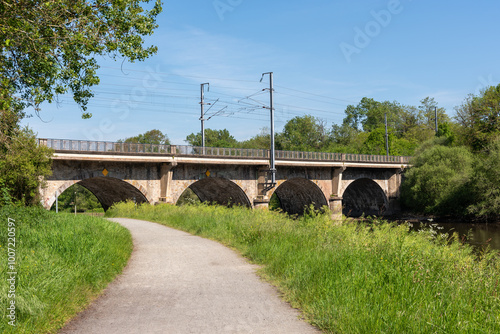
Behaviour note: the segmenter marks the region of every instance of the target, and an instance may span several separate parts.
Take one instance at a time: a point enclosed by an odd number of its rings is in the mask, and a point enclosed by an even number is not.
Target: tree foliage
[[[140,5],[150,1],[130,0],[111,1],[103,0],[93,0],[87,1],[75,0],[28,1],[0,0],[0,46],[3,50],[0,54],[0,79],[2,94],[15,95],[16,100],[22,108],[33,107],[38,111],[39,105],[45,101],[52,102],[57,95],[72,91],[74,100],[84,111],[83,116],[90,118],[91,114],[85,112],[88,100],[93,96],[90,87],[100,82],[96,72],[99,67],[94,57],[108,55],[114,58],[120,56],[132,61],[145,59],[156,52],[156,47],[143,47],[143,36],[150,35],[157,26],[155,22],[156,17],[161,11],[161,0],[156,0],[151,10],[144,10]]]
[[[37,203],[39,199],[39,187],[41,183],[40,178],[45,177],[51,174],[51,160],[52,150],[43,146],[38,146],[35,134],[27,128],[21,129],[10,129],[10,135],[7,137],[2,133],[3,139],[0,143],[0,187],[4,196],[8,195],[12,201],[20,203],[24,205],[28,205]]]
[[[487,218],[500,218],[500,139],[497,139],[487,147],[487,152],[479,153],[476,159],[473,176],[473,187],[474,203],[469,207],[469,211],[473,214]]]
[[[385,131],[385,127],[380,127],[375,129],[369,133],[360,150],[360,153],[365,154],[386,155]],[[394,129],[390,128],[388,130],[388,139],[389,153],[392,155],[396,155],[407,156],[412,155],[417,145],[404,138],[398,138],[395,133]]]
[[[156,52],[156,47],[143,47],[143,37],[151,34],[156,27],[155,18],[161,11],[161,0],[156,0],[149,10],[144,10],[141,5],[150,1],[130,0],[85,0],[70,0],[26,1],[0,0],[0,184],[3,199],[8,197],[25,204],[31,204],[37,201],[39,187],[43,178],[50,174],[50,162],[51,150],[37,146],[35,134],[27,129],[20,129],[19,122],[25,115],[25,109],[32,106],[38,114],[42,101],[52,102],[59,95],[72,91],[74,101],[82,108],[84,118],[92,116],[86,110],[86,106],[92,95],[91,87],[99,83],[97,74],[98,64],[94,57],[108,55],[112,58],[121,57],[130,61],[142,60]]]
[[[239,145],[242,148],[266,149],[269,149],[271,141],[270,130],[268,127],[264,127],[266,128],[262,128],[260,134],[257,135],[247,140],[240,142]]]
[[[415,156],[411,162],[412,166],[406,174],[405,182],[403,183],[402,194],[403,201],[405,205],[417,212],[436,214],[443,214],[466,215],[468,206],[471,204],[471,196],[470,185],[472,174],[473,161],[474,161],[472,153],[466,147],[451,147],[442,145],[446,140],[440,139],[426,144]]]
[[[397,110],[399,107],[396,103],[392,103],[387,101],[383,102],[378,102],[373,99],[364,97],[357,106],[350,105],[345,109],[346,116],[344,120],[344,123],[349,125],[355,129],[360,129],[369,132],[374,130],[384,124],[384,115],[388,113],[388,119],[392,120],[397,114]]]
[[[227,129],[219,130],[205,129],[205,147],[222,147],[229,148],[238,147],[238,141],[231,135]],[[185,141],[194,146],[202,146],[202,139],[201,132],[196,134],[192,133],[186,137]]]
[[[497,86],[492,86],[484,90],[479,96],[469,95],[460,107],[456,107],[457,119],[464,129],[464,137],[468,145],[475,151],[481,151],[486,149],[493,142],[500,137],[500,84]]]
[[[319,119],[310,115],[304,115],[306,116],[296,117],[292,119],[285,124],[283,132],[279,133],[276,137],[276,143],[277,149],[285,150],[304,151],[321,151],[327,144],[328,138],[325,127],[325,123]]]
[[[371,154],[386,154],[385,143],[385,117],[387,116],[389,139],[389,155],[412,155],[416,147],[423,142],[433,138],[435,134],[435,107],[438,115],[438,124],[450,121],[443,108],[438,108],[435,99],[428,97],[423,99],[418,107],[401,105],[400,103],[387,101],[380,102],[370,98],[365,97],[356,105],[348,105],[345,111],[346,115],[341,125],[333,125],[330,134],[331,145],[329,151]]]
[[[136,136],[127,138],[126,139],[118,140],[118,142],[131,143],[147,144],[166,145],[170,145],[170,141],[167,135],[162,133],[160,130],[155,129],[147,131],[143,134],[140,134]]]

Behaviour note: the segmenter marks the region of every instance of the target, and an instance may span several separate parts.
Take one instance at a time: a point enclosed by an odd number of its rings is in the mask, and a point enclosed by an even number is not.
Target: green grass
[[[5,207],[0,209],[1,228],[0,233],[0,289],[1,313],[0,333],[54,333],[99,295],[106,286],[125,267],[132,250],[132,243],[130,233],[119,225],[100,218],[90,216],[48,212],[40,208],[21,208]],[[8,260],[7,256],[8,240],[8,218],[15,219],[16,239],[16,277],[17,283],[15,296],[16,314],[16,327],[8,325],[7,306],[11,299],[8,295]]]
[[[237,208],[211,207],[205,205],[176,207],[168,205],[135,207],[131,204],[120,204],[108,211],[107,216],[124,216],[158,222],[221,242],[236,249],[254,262],[263,265],[261,275],[279,287],[287,301],[301,310],[308,321],[328,333],[500,333],[500,263],[496,254],[484,253],[479,260],[470,247],[457,241],[451,242],[435,231],[410,232],[408,226],[375,221],[367,223],[346,222],[336,225],[325,215],[309,215],[293,220],[275,212]]]

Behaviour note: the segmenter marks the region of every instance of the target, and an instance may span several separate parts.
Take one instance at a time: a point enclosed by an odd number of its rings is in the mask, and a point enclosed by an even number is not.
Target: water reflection
[[[455,232],[457,232],[461,239],[479,249],[483,248],[489,245],[492,249],[500,251],[500,224],[480,224],[458,223],[449,223],[451,222],[441,223],[428,222],[426,223],[413,223],[415,229],[420,225],[425,226],[433,225],[432,226],[442,227],[439,233],[447,233],[451,235]]]

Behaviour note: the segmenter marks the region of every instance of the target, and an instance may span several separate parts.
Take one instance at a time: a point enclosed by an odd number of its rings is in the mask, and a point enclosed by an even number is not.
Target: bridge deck
[[[117,161],[142,162],[173,162],[197,164],[201,163],[210,164],[230,164],[267,165],[271,150],[255,149],[201,147],[185,145],[164,145],[75,140],[49,139],[38,139],[39,145],[43,145],[55,150],[55,159],[74,160]],[[410,157],[404,156],[394,156],[322,152],[280,151],[278,149],[275,153],[276,164],[284,166],[345,166],[389,168],[408,165]]]

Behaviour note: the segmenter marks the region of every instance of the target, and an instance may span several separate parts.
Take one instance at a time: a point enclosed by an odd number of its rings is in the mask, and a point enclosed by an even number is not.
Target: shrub
[[[471,196],[470,185],[474,157],[466,147],[450,147],[439,145],[431,145],[418,152],[411,162],[412,166],[405,175],[405,180],[402,187],[402,199],[404,204],[408,207],[418,212],[425,213],[465,215],[472,200]]]
[[[473,180],[474,184],[473,188],[475,203],[469,206],[469,211],[474,214],[487,218],[496,218],[500,217],[500,139],[491,143],[486,153],[479,154],[474,167]]]

